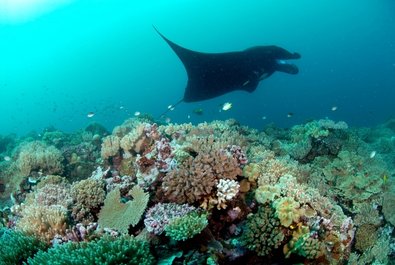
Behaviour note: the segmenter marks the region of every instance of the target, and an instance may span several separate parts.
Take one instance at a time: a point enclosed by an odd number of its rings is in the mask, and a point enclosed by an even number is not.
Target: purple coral
[[[155,142],[155,146],[157,153],[157,158],[155,162],[157,169],[161,172],[166,172],[174,168],[175,163],[173,159],[174,156],[173,149],[170,144],[170,142],[166,137],[162,137],[161,139]]]
[[[183,216],[197,209],[196,208],[187,204],[165,203],[158,203],[149,209],[146,214],[144,221],[145,226],[149,232],[159,235],[164,231],[165,227],[169,224],[172,219]]]
[[[243,150],[242,150],[240,146],[234,145],[228,145],[225,150],[233,156],[233,158],[237,160],[238,164],[238,166],[243,166],[247,164],[248,162],[247,156],[246,155]]]

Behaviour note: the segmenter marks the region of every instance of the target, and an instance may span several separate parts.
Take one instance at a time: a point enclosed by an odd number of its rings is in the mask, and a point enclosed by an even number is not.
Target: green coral
[[[309,259],[316,259],[320,257],[324,254],[324,250],[325,244],[318,239],[313,237],[312,238],[309,227],[305,226],[299,226],[298,229],[293,232],[292,239],[284,247],[284,253],[287,259],[293,253],[303,256]]]
[[[281,189],[276,186],[268,185],[261,185],[263,186],[259,186],[255,192],[255,198],[258,202],[262,204],[269,203],[276,199],[276,197],[280,197],[281,193]]]
[[[106,236],[96,241],[76,243],[71,242],[53,247],[46,252],[42,251],[38,252],[34,257],[28,259],[28,264],[33,265],[88,265],[95,264],[99,265],[116,264],[146,265],[150,264],[154,264],[154,258],[150,252],[149,245],[146,241],[138,240],[130,236],[124,236],[117,238]]]
[[[273,203],[273,205],[276,211],[276,215],[279,219],[282,225],[286,227],[288,227],[294,222],[298,222],[299,218],[300,218],[301,214],[300,204],[297,202],[291,197],[286,197],[278,199]]]
[[[0,229],[0,264],[5,265],[9,265],[20,264],[28,259],[28,258],[33,256],[37,251],[46,249],[46,244],[34,237],[26,235],[20,232],[17,232],[13,230],[4,229]]]
[[[205,214],[200,214],[195,211],[181,217],[175,218],[165,227],[166,236],[168,236],[172,239],[178,241],[184,241],[193,237],[201,232],[208,224],[207,215]]]
[[[276,218],[274,210],[268,206],[259,208],[257,213],[252,215],[248,217],[246,227],[241,238],[241,243],[249,249],[255,251],[259,256],[264,256],[270,253],[273,249],[277,249],[282,243],[284,239],[284,235],[281,229],[280,221]]]

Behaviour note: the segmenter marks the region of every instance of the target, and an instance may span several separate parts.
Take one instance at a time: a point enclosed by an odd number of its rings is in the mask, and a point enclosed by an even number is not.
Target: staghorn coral
[[[165,226],[165,232],[167,236],[176,241],[184,241],[193,237],[201,232],[208,224],[207,215],[205,214],[200,214],[194,211],[179,217],[173,218],[167,226]]]
[[[17,230],[21,231],[29,235],[33,235],[43,241],[48,243],[57,235],[64,235],[66,231],[67,225],[67,214],[65,208],[57,205],[48,206],[34,205],[34,204],[23,208],[21,215],[22,215],[21,219],[17,222],[16,226]]]
[[[273,209],[267,206],[261,206],[256,214],[250,215],[247,219],[247,223],[241,238],[241,243],[249,249],[254,251],[260,256],[264,256],[269,254],[273,250],[278,248],[282,243],[285,237],[283,232],[280,227],[280,221],[276,218],[275,213]]]
[[[136,185],[131,189],[130,194],[134,199],[125,203],[120,203],[120,191],[118,187],[109,193],[104,201],[104,205],[101,210],[99,214],[99,218],[98,222],[100,226],[107,228],[115,229],[121,232],[126,234],[130,225],[135,226],[140,220],[147,206],[149,198],[149,194],[144,192],[140,187]]]
[[[90,178],[74,183],[71,187],[71,195],[74,201],[74,204],[72,208],[72,216],[75,221],[87,223],[91,222],[96,221],[96,215],[100,206],[102,205],[105,199],[105,192],[104,188],[105,184],[103,181]]]
[[[45,174],[51,174],[62,173],[63,170],[62,163],[63,158],[59,150],[53,146],[48,146],[42,142],[38,141],[34,141],[25,144],[20,147],[20,151],[18,154],[16,162],[15,162],[20,173],[25,176],[29,176],[33,170]]]

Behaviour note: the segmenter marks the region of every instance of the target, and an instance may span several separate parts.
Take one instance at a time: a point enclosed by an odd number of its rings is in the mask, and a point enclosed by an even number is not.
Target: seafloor
[[[395,264],[395,242],[394,238],[395,212],[395,119],[374,128],[349,128],[345,122],[335,122],[329,119],[312,121],[286,130],[270,126],[261,131],[243,126],[232,120],[198,124],[158,124],[147,116],[126,120],[110,133],[98,124],[92,124],[83,130],[70,134],[50,128],[39,134],[33,133],[24,137],[0,136],[0,264],[241,264]]]

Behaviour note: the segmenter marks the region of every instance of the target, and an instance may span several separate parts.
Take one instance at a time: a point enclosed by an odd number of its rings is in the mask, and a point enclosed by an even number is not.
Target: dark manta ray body
[[[188,76],[188,80],[183,99],[178,102],[193,102],[200,101],[216,97],[235,90],[242,90],[252,92],[256,89],[261,80],[270,76],[276,71],[280,71],[290,74],[298,74],[298,68],[293,64],[288,64],[283,60],[294,59],[299,59],[301,56],[297,53],[291,53],[284,49],[276,46],[258,46],[247,49],[243,51],[220,53],[205,53],[193,51],[182,47],[169,40],[157,30],[155,29],[158,33],[169,45],[181,60],[186,70]]]

